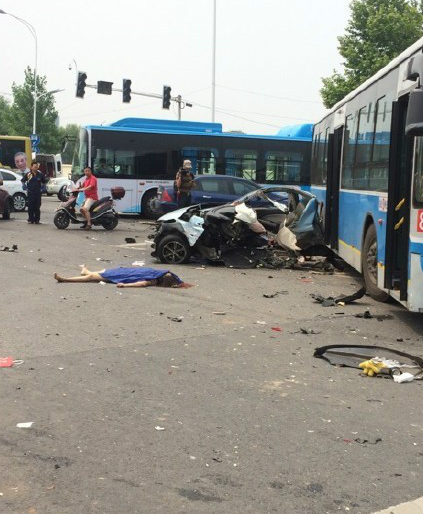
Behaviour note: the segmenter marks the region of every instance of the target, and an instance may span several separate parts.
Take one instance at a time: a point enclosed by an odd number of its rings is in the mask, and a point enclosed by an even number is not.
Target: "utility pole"
[[[215,81],[216,59],[216,4],[217,0],[213,0],[213,39],[212,62],[212,122],[215,122]]]

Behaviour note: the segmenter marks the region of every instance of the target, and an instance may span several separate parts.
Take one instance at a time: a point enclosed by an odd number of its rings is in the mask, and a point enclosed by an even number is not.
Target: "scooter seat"
[[[111,200],[111,198],[109,195],[98,200],[93,203],[89,210],[89,212],[91,212],[102,203],[106,202],[107,201]]]

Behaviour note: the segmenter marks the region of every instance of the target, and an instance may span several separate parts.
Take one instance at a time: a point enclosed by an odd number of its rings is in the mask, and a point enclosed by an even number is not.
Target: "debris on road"
[[[0,246],[0,251],[5,252],[17,252],[18,250],[18,246],[16,245],[11,246],[13,247],[4,246]]]
[[[370,312],[371,311],[367,310],[363,313],[359,313],[355,315],[355,317],[365,319],[372,319],[373,317]]]
[[[399,383],[408,383],[414,380],[416,377],[412,374],[408,372],[405,372],[399,375],[393,375],[393,378],[394,382]]]
[[[165,429],[165,427],[157,426],[155,426],[155,430],[160,431],[164,431]]]
[[[226,312],[220,311],[214,311],[213,314],[216,315],[226,315]]]
[[[126,238],[125,239],[125,243],[130,244],[135,244],[136,242],[136,240],[134,238],[128,237]]]
[[[286,290],[281,290],[283,291],[279,291],[272,294],[263,294],[263,297],[266,298],[274,298],[278,296],[279,295],[285,295],[290,293]]]
[[[357,438],[353,440],[359,444],[364,445],[368,444],[373,445],[379,444],[377,443],[382,442],[382,438],[377,437],[375,438]]]
[[[283,328],[277,326],[275,327],[271,327],[271,330],[278,332],[282,332],[283,330]]]
[[[132,266],[137,266],[141,267],[145,266],[145,262],[143,261],[134,261],[132,264]]]
[[[414,380],[423,379],[423,359],[404,352],[383,347],[359,345],[329,345],[315,349],[314,357],[326,360],[331,364],[335,366],[356,368],[365,370],[363,372],[368,376],[382,375],[391,377],[396,376],[400,377],[404,374],[412,374]],[[411,381],[406,378],[402,379],[398,379],[394,380],[399,383],[402,381]]]
[[[320,293],[310,295],[316,302],[322,304],[323,307],[336,306],[340,305],[344,306],[344,305],[352,303],[359,299],[360,299],[364,296],[367,288],[363,287],[355,293],[351,295],[342,295],[335,297],[323,297]]]
[[[31,428],[34,423],[35,422],[20,422],[22,423],[17,423],[16,427],[19,428]]]
[[[300,333],[310,335],[316,335],[322,333],[319,331],[315,331],[314,329],[300,328],[300,331],[296,333]]]
[[[175,322],[182,322],[182,321],[184,317],[182,316],[176,317],[172,317],[168,316],[167,318],[172,321]]]
[[[3,357],[5,358],[0,358],[0,368],[5,367],[12,367],[14,363],[13,358],[14,357]]]

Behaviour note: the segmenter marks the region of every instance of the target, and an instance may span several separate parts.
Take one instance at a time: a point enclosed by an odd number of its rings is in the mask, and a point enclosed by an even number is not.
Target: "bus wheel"
[[[190,258],[191,252],[188,242],[183,239],[179,236],[175,234],[169,234],[160,241],[157,246],[157,254],[161,262],[165,264],[183,264],[188,262]]]
[[[143,197],[141,207],[141,213],[145,218],[150,219],[157,219],[159,216],[157,212],[155,211],[154,207],[153,202],[157,195],[157,190],[153,190],[146,193]]]
[[[375,227],[372,223],[369,227],[366,233],[361,255],[362,263],[363,275],[367,291],[374,300],[382,302],[386,302],[390,300],[390,296],[385,292],[381,290],[377,287],[377,271],[378,267],[377,254],[377,236]]]

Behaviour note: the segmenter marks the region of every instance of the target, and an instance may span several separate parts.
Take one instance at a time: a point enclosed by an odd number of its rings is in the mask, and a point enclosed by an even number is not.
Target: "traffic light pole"
[[[192,107],[192,104],[182,100],[182,95],[175,96],[170,99],[178,104],[178,119],[180,122],[181,118],[182,109],[186,107]],[[164,97],[160,94],[139,92],[131,90],[131,95],[135,95],[147,97],[154,98],[162,99]],[[97,85],[86,84],[86,88],[91,88],[97,90]],[[112,91],[119,92],[123,93],[123,89],[117,88],[112,87]]]

